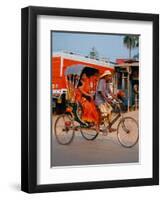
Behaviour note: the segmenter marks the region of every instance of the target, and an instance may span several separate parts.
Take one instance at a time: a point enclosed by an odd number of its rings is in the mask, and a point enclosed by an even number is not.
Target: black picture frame
[[[31,6],[22,9],[21,16],[21,78],[22,76],[21,85],[21,149],[21,190],[29,193],[63,191],[72,190],[95,189],[105,188],[126,187],[136,186],[159,185],[159,15],[157,14],[131,13],[93,10],[71,9],[61,8],[39,7]],[[62,16],[92,18],[133,20],[144,21],[149,21],[153,23],[153,109],[153,178],[145,178],[125,180],[102,181],[69,183],[57,184],[37,185],[37,15]]]

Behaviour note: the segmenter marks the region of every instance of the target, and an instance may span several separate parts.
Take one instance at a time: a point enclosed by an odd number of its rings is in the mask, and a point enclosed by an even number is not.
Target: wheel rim
[[[72,141],[74,134],[74,126],[73,122],[69,116],[67,115],[61,115],[63,116],[59,116],[56,121],[55,126],[54,132],[55,132],[56,137],[57,141],[61,144],[68,144]]]
[[[121,121],[120,122],[118,126],[117,132],[118,136],[118,139],[122,146],[127,147],[129,148],[134,146],[138,141],[139,136],[138,129],[138,124],[136,120],[132,118],[128,117],[125,118]]]
[[[88,140],[93,140],[97,137],[99,133],[97,132],[95,128],[81,128],[80,130],[83,137]]]

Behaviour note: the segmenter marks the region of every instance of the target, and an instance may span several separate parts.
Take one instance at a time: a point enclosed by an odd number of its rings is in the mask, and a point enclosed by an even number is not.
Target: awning
[[[67,68],[65,71],[65,75],[76,75],[80,76],[82,73],[86,73],[87,75],[92,73],[93,75],[96,71],[97,72],[99,71],[95,68],[80,64],[75,64],[77,65],[72,65],[68,67]]]

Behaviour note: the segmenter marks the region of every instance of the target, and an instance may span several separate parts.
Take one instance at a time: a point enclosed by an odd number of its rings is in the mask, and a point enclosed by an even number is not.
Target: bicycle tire
[[[71,143],[74,137],[75,132],[74,129],[74,125],[73,121],[70,116],[71,115],[65,114],[61,114],[63,115],[58,116],[54,125],[54,132],[58,143],[63,145],[67,145]],[[71,126],[71,128],[67,127],[66,127],[64,119],[63,121],[62,136],[59,132],[57,128],[58,128],[58,124],[61,119],[66,118],[66,116],[68,120],[67,122],[71,123],[72,128]],[[67,140],[64,141],[63,138],[64,140],[63,136],[64,138],[64,132],[66,132]],[[71,130],[71,133],[68,133],[69,130]]]
[[[89,128],[82,128],[80,129],[81,135],[82,135],[84,139],[91,141],[96,139],[99,134],[100,133],[95,130],[95,133],[84,132],[83,130],[85,129],[89,129],[87,130],[90,131],[93,129]]]
[[[138,123],[134,118],[130,117],[124,117],[119,123],[117,127],[117,135],[119,143],[124,147],[129,148],[130,148],[136,145],[138,141],[139,137],[139,132]],[[125,138],[126,137],[123,141],[122,137],[122,133],[123,134]],[[130,123],[127,124],[127,120],[130,120]],[[133,138],[133,134],[135,135]],[[133,131],[131,134],[132,129]],[[120,129],[121,127],[121,131]],[[127,140],[128,138],[128,142]],[[130,142],[129,140],[130,138]]]

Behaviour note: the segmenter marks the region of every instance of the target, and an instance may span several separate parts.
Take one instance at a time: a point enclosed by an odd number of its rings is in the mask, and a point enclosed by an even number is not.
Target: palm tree
[[[127,35],[123,38],[123,42],[125,46],[129,49],[129,58],[131,58],[131,50],[134,48],[139,47],[139,37],[137,36],[133,36]]]

